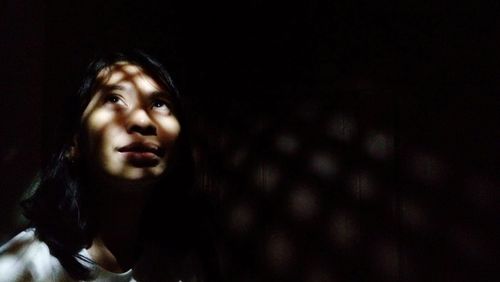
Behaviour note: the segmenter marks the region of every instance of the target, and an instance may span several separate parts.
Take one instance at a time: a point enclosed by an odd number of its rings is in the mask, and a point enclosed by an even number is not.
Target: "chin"
[[[136,182],[143,182],[141,181],[147,182],[156,181],[161,178],[163,172],[164,171],[157,168],[129,168],[131,169],[127,169],[120,174],[122,175],[116,175],[117,178],[121,178],[122,180]]]
[[[103,179],[108,185],[115,186],[142,186],[149,185],[153,184],[157,182],[161,179],[165,172],[165,165],[161,163],[154,166],[140,167],[125,164],[113,165],[104,166],[104,169],[99,174],[105,177]]]

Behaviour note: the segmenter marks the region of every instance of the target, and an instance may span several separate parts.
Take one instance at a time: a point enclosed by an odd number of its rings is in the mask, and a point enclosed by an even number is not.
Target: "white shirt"
[[[57,259],[50,254],[48,246],[43,242],[36,238],[34,229],[27,229],[17,235],[5,244],[0,247],[0,282],[33,281],[52,282],[75,281],[67,273]],[[115,273],[107,271],[96,264],[89,263],[82,260],[81,263],[88,267],[95,278],[91,281],[102,282],[137,282],[134,278],[132,269],[122,273]],[[90,256],[86,249],[82,249],[79,253],[90,260]]]

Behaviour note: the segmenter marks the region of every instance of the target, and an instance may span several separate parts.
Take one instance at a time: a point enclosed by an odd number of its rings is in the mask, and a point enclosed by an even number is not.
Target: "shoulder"
[[[50,277],[54,277],[62,268],[56,258],[52,257],[46,244],[37,239],[35,233],[35,229],[28,229],[23,231],[11,239],[6,243],[0,247],[0,274],[1,272],[0,282],[9,281],[28,281],[51,280]]]
[[[3,245],[0,246],[0,254],[5,254],[6,252],[10,252],[15,251],[24,247],[36,241],[35,230],[34,228],[29,228],[21,232],[12,238]]]

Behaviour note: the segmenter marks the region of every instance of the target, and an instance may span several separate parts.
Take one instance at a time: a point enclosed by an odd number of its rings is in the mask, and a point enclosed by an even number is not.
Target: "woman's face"
[[[87,162],[91,177],[119,182],[146,183],[153,183],[164,174],[181,129],[178,121],[171,108],[169,95],[153,78],[148,75],[139,67],[127,62],[119,62],[100,72],[98,76],[96,89],[82,116],[83,131],[79,139],[83,146],[82,153]]]

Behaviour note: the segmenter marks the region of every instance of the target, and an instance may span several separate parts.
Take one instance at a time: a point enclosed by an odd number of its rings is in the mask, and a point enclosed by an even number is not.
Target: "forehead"
[[[139,66],[128,62],[118,62],[100,71],[97,76],[98,87],[109,86],[121,86],[122,88],[140,90],[146,92],[155,92],[165,90],[158,83]]]

